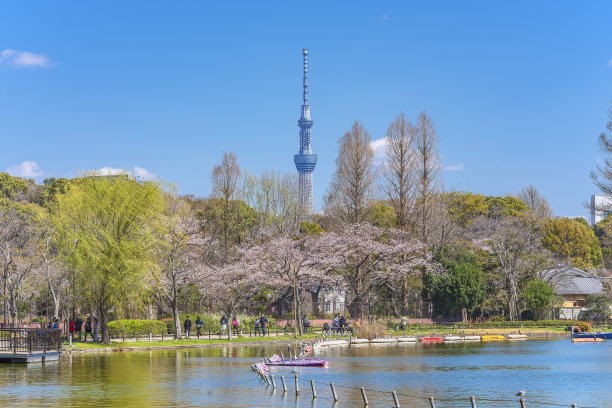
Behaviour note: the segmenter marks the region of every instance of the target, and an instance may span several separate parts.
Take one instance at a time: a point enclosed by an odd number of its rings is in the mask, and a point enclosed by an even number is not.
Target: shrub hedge
[[[151,332],[154,334],[163,334],[167,329],[166,325],[164,322],[157,320],[122,319],[124,320],[116,320],[108,323],[108,329],[110,333],[114,335],[131,334],[147,335]]]

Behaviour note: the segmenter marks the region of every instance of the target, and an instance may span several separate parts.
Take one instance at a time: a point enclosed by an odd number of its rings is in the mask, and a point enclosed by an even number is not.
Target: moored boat
[[[508,334],[507,336],[508,340],[525,340],[527,339],[527,335],[521,334]]]
[[[410,337],[403,337],[397,338],[398,343],[399,342],[406,343],[412,343],[417,342],[417,338],[413,336],[408,336]]]
[[[466,341],[479,341],[481,340],[481,336],[476,335],[473,335],[469,336],[465,336],[462,338]]]
[[[326,360],[310,358],[298,358],[294,359],[284,359],[272,361],[266,363],[267,366],[313,366],[328,367],[329,363]]]
[[[443,337],[435,336],[429,336],[425,337],[421,337],[420,339],[421,343],[425,343],[429,344],[436,343],[442,343],[444,342],[444,338]]]
[[[574,333],[571,338],[590,338],[594,337],[604,339],[612,339],[612,332],[583,332],[579,333]]]
[[[450,336],[444,336],[444,342],[459,342],[464,340],[463,337],[459,336],[448,335]]]
[[[481,337],[481,341],[501,341],[505,340],[505,337],[502,335],[484,335],[482,336]]]
[[[378,338],[370,340],[370,343],[380,344],[381,343],[396,343],[397,341],[397,339],[393,338]]]
[[[370,342],[370,340],[369,339],[361,338],[356,338],[358,339],[353,339],[351,340],[351,344],[369,344]]]
[[[605,340],[604,338],[591,336],[592,337],[572,337],[571,341],[577,343],[587,343],[604,342]]]

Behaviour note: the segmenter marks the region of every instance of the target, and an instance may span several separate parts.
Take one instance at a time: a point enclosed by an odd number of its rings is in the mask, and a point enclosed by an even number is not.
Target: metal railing
[[[9,328],[5,327],[0,329],[0,352],[25,353],[53,351],[61,351],[61,329],[31,328]]]

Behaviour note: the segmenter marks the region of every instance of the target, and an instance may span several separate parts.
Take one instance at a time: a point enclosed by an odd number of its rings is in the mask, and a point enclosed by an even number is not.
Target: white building
[[[612,213],[612,200],[607,196],[599,194],[595,194],[591,196],[591,220],[590,218],[591,225],[595,225],[597,223],[601,221],[610,213]]]

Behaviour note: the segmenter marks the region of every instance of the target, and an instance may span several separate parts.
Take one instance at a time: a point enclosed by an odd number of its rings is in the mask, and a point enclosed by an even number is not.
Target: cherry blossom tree
[[[297,238],[286,236],[273,238],[251,248],[248,252],[248,258],[260,260],[254,267],[267,275],[266,283],[277,289],[277,293],[281,294],[292,293],[296,324],[301,336],[303,332],[303,322],[301,318],[301,299],[300,295],[304,289],[308,289],[318,286],[333,284],[333,275],[327,273],[331,265],[327,259],[332,249],[331,243],[333,242],[332,235],[322,233],[314,236],[309,235]]]
[[[368,224],[349,224],[340,233],[332,233],[327,237],[331,240],[326,246],[330,249],[326,259],[328,269],[332,270],[343,278],[343,283],[350,296],[348,308],[352,317],[363,317],[362,305],[370,292],[376,285],[383,284],[401,289],[401,283],[407,274],[418,275],[429,259],[422,256],[425,251],[424,244],[407,232],[395,229],[381,229]]]
[[[188,201],[183,198],[178,198],[168,195],[166,199],[167,204],[163,221],[161,245],[159,251],[161,273],[159,277],[160,288],[163,296],[172,306],[175,328],[174,339],[182,338],[181,325],[178,307],[179,290],[195,280],[198,263],[202,261],[200,251],[202,242],[201,231],[194,210]]]
[[[253,297],[258,294],[265,285],[267,277],[262,272],[257,259],[248,258],[245,248],[241,248],[239,256],[234,261],[205,265],[201,264],[197,271],[197,282],[203,293],[216,303],[221,311],[229,318],[247,305]],[[209,243],[208,252],[223,252],[223,246],[218,243]],[[232,340],[232,325],[228,323],[228,339]],[[216,255],[210,253],[206,255],[211,259]]]

